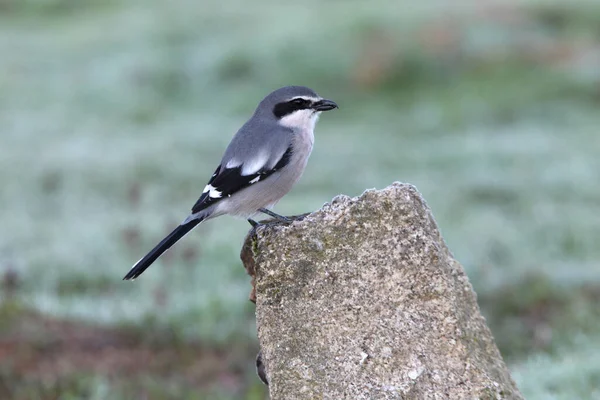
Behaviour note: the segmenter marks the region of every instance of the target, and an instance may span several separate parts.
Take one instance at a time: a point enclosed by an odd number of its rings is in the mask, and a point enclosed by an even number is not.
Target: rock
[[[339,196],[319,210],[287,225],[274,223],[259,226],[248,235],[241,255],[245,265],[255,282],[258,335],[272,399],[522,399],[505,365],[476,302],[476,296],[462,268],[449,251],[424,200],[414,186],[395,183],[384,190],[369,190],[357,198]]]

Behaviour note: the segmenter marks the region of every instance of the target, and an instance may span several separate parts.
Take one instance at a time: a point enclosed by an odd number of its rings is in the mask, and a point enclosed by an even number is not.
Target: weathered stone
[[[413,186],[396,183],[381,191],[369,190],[358,198],[339,196],[320,210],[288,225],[270,224],[260,226],[249,234],[242,254],[246,267],[255,279],[258,335],[272,399],[518,399],[522,398],[510,376],[476,303],[476,296],[462,268],[449,251],[424,200]]]

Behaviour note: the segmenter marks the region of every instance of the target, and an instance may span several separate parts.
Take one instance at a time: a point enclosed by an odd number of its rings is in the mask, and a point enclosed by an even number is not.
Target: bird
[[[138,277],[165,252],[194,228],[204,221],[224,215],[229,215],[247,218],[252,226],[258,225],[251,217],[261,212],[283,222],[290,222],[290,218],[274,213],[271,209],[279,200],[289,192],[303,174],[313,147],[315,126],[322,112],[339,108],[335,102],[321,97],[313,90],[304,86],[286,86],[271,92],[260,102],[252,115],[236,133],[227,147],[218,166],[208,181],[199,198],[193,206],[189,215],[169,234],[133,266],[123,279],[132,280]]]

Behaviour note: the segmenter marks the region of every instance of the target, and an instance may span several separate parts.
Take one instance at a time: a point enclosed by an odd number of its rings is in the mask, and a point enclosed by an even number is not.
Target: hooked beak
[[[333,109],[338,108],[338,105],[334,102],[330,100],[324,99],[321,100],[314,103],[313,102],[312,108],[316,111],[328,111]]]

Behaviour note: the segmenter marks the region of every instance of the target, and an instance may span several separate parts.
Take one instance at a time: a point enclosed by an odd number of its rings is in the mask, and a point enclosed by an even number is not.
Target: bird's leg
[[[278,214],[265,208],[261,208],[257,210],[260,212],[266,214],[280,221],[288,223],[292,222],[292,219],[289,218]]]

